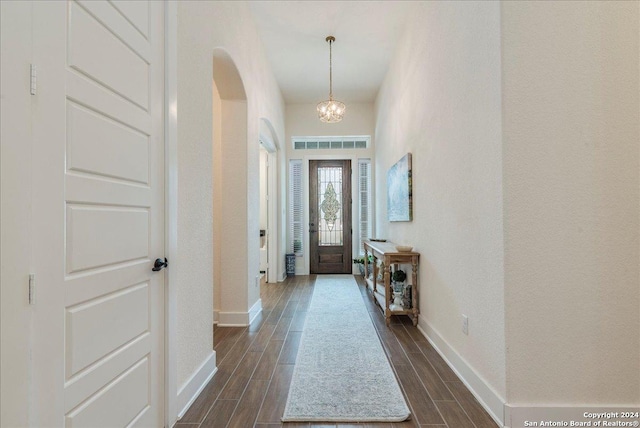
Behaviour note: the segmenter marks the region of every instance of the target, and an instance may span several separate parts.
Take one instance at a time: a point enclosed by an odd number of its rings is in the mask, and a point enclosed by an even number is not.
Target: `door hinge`
[[[29,274],[28,296],[29,302],[31,305],[35,304],[35,274]]]
[[[36,65],[32,64],[30,64],[30,94],[32,95],[36,95],[37,91],[37,69]]]

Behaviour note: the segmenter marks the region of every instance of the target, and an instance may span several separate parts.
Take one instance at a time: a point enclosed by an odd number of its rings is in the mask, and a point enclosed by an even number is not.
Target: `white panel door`
[[[33,251],[37,293],[32,332],[33,353],[31,389],[32,404],[31,421],[33,426],[98,427],[164,426],[164,270],[152,272],[155,258],[164,258],[164,151],[163,118],[164,64],[163,3],[155,1],[89,1],[34,2],[33,59],[38,71],[37,93],[33,98],[34,175],[33,180]]]

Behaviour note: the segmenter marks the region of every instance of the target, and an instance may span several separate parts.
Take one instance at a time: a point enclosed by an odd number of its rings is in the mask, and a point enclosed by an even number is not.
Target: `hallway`
[[[175,428],[236,427],[274,428],[279,427],[336,427],[334,424],[312,424],[280,423],[286,400],[307,310],[314,288],[315,276],[298,276],[289,278],[284,283],[260,285],[264,311],[250,327],[214,327],[214,347],[217,353],[218,371]],[[390,424],[338,424],[337,427],[412,427],[488,428],[497,426],[447,365],[407,317],[394,317],[390,328],[386,327],[381,312],[368,295],[361,276],[356,276],[363,299],[406,396],[412,412],[412,421]]]

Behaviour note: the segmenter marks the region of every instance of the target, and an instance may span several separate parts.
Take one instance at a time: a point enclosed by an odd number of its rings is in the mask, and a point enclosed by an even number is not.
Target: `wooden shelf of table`
[[[417,325],[419,312],[418,301],[419,301],[418,272],[419,259],[420,254],[416,252],[400,252],[395,249],[396,244],[389,242],[365,241],[364,244],[365,255],[364,259],[365,263],[365,281],[374,299],[382,310],[385,317],[386,324],[389,325],[391,315],[407,315],[411,317],[414,325]],[[401,264],[407,264],[411,265],[411,308],[400,310],[394,310],[390,309],[391,297],[391,265],[399,265]],[[384,264],[383,281],[374,280],[378,275],[377,260],[381,260]],[[368,255],[373,256],[374,260],[372,264],[368,263]],[[371,278],[368,276],[371,268]]]

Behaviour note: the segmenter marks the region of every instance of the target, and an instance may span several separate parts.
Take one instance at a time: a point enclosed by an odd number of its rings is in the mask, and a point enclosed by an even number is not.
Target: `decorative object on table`
[[[410,284],[406,284],[404,288],[404,290],[402,300],[405,310],[412,309],[412,285]]]
[[[384,272],[385,266],[383,261],[379,260],[379,262],[377,270],[377,280],[380,281],[384,281]]]
[[[393,290],[394,302],[388,307],[392,310],[404,310],[404,304],[403,300],[404,292],[405,287],[404,282],[406,279],[406,273],[402,270],[398,269],[393,272],[392,277]]]
[[[402,252],[412,252],[410,251],[414,248],[412,246],[404,245],[396,245],[395,247],[397,251]]]
[[[346,108],[344,103],[333,99],[332,86],[332,43],[336,41],[334,36],[327,36],[325,40],[329,43],[329,78],[329,99],[318,103],[317,108],[318,117],[322,122],[331,123],[336,123],[342,121]]]
[[[398,221],[412,221],[412,154],[408,153],[389,169],[387,176],[387,183],[388,201],[387,205],[388,211],[388,220],[393,222]]]

